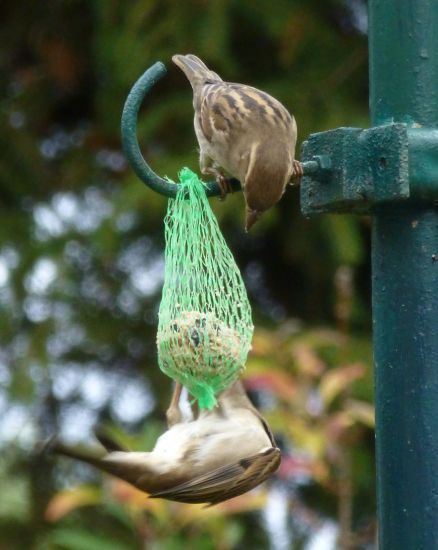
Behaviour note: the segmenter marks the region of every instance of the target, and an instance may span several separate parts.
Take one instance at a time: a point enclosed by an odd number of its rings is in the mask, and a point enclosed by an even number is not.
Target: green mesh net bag
[[[169,199],[168,209],[165,221],[165,237],[166,241],[164,286],[159,312],[157,339],[159,365],[162,371],[185,386],[198,401],[201,409],[212,409],[216,403],[215,395],[236,380],[244,367],[251,344],[253,329],[250,306],[244,284],[234,259],[222,235],[206,196],[203,182],[189,169],[185,168],[179,173],[180,181],[179,190],[175,199]]]

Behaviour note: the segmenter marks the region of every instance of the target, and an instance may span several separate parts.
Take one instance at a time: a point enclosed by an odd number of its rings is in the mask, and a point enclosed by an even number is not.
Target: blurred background
[[[92,442],[92,426],[101,422],[133,449],[149,450],[162,429],[172,383],[157,368],[155,338],[163,272],[165,198],[147,189],[134,175],[122,154],[119,125],[124,101],[133,83],[155,60],[168,65],[168,75],[155,86],[141,113],[138,132],[144,155],[158,173],[175,179],[181,166],[198,170],[197,145],[192,126],[192,90],[182,73],[169,60],[174,53],[196,53],[226,80],[253,84],[279,98],[298,119],[299,143],[311,133],[341,126],[368,127],[367,18],[365,0],[278,0],[269,3],[256,0],[50,0],[44,3],[4,0],[0,7],[0,90],[0,549],[129,550],[134,549],[177,550],[189,544],[193,549],[320,550],[374,548],[375,531],[369,241],[369,224],[366,218],[326,215],[306,220],[299,212],[299,189],[289,188],[281,201],[246,235],[243,230],[243,197],[239,193],[211,204],[244,277],[253,309],[255,336],[244,379],[250,395],[270,423],[284,453],[281,469],[264,487],[210,509],[152,500],[126,485],[72,461],[41,456],[34,452],[35,443],[58,431],[67,442]]]

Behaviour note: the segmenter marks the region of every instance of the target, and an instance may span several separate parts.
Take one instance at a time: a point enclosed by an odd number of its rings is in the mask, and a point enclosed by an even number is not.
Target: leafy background
[[[145,548],[171,550],[191,545],[194,549],[295,549],[374,548],[375,528],[372,385],[370,331],[368,219],[328,215],[306,220],[300,213],[298,189],[289,188],[279,205],[267,213],[248,236],[243,231],[243,198],[237,194],[211,204],[244,277],[252,304],[256,331],[245,377],[246,388],[271,424],[285,455],[280,471],[265,487],[210,509],[151,500],[126,485],[73,462],[36,454],[34,445],[56,431],[69,441],[92,441],[92,426],[101,421],[136,449],[149,449],[164,426],[164,414],[172,383],[157,369],[155,338],[163,274],[163,220],[167,200],[146,189],[129,168],[122,153],[119,132],[121,110],[128,91],[140,74],[157,59],[166,63],[170,72],[153,90],[141,114],[138,132],[143,151],[157,173],[175,178],[182,165],[197,169],[197,151],[192,125],[191,87],[170,60],[174,53],[195,52],[227,80],[253,84],[279,98],[297,117],[300,142],[311,133],[341,126],[368,126],[367,23],[365,0],[281,0],[271,3],[254,0],[130,0],[51,0],[44,3],[4,0],[1,6],[0,101],[0,457],[0,549],[124,550]]]

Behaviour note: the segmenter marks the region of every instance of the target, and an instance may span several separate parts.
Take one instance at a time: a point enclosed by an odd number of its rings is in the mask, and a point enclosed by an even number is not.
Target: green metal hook
[[[123,149],[127,158],[138,177],[153,190],[168,197],[175,197],[178,189],[178,185],[170,182],[157,175],[150,167],[142,155],[139,145],[136,133],[138,114],[142,101],[146,95],[151,89],[167,72],[165,65],[160,62],[156,62],[139,78],[132,88],[126,100],[123,111],[121,123],[121,128]],[[207,182],[206,189],[207,196],[216,196],[221,194],[221,190],[215,181]],[[237,192],[240,188],[240,182],[233,178],[231,181],[232,190]]]
[[[175,197],[178,189],[178,184],[167,181],[156,174],[147,163],[142,154],[139,145],[136,132],[139,109],[144,98],[151,89],[168,71],[162,62],[156,62],[139,78],[132,88],[125,102],[121,122],[121,130],[123,149],[126,156],[134,171],[141,180],[153,190],[168,197]],[[322,173],[327,170],[326,166],[329,161],[321,162],[321,158],[315,158],[303,164],[304,175],[312,175],[316,180],[317,173]],[[222,193],[216,181],[206,183],[206,196],[217,196]],[[237,179],[231,178],[230,183],[233,192],[241,189],[240,183]]]

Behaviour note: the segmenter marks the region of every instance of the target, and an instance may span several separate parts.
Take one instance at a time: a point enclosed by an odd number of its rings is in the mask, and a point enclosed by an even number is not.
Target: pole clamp
[[[320,133],[311,134],[302,145],[301,159],[305,163],[313,161],[319,164],[319,168],[305,174],[301,182],[301,206],[303,214],[310,215],[328,212],[369,214],[375,205],[383,203],[403,201],[413,199],[438,203],[438,130],[399,123],[393,123],[368,129],[352,128],[340,128]]]

